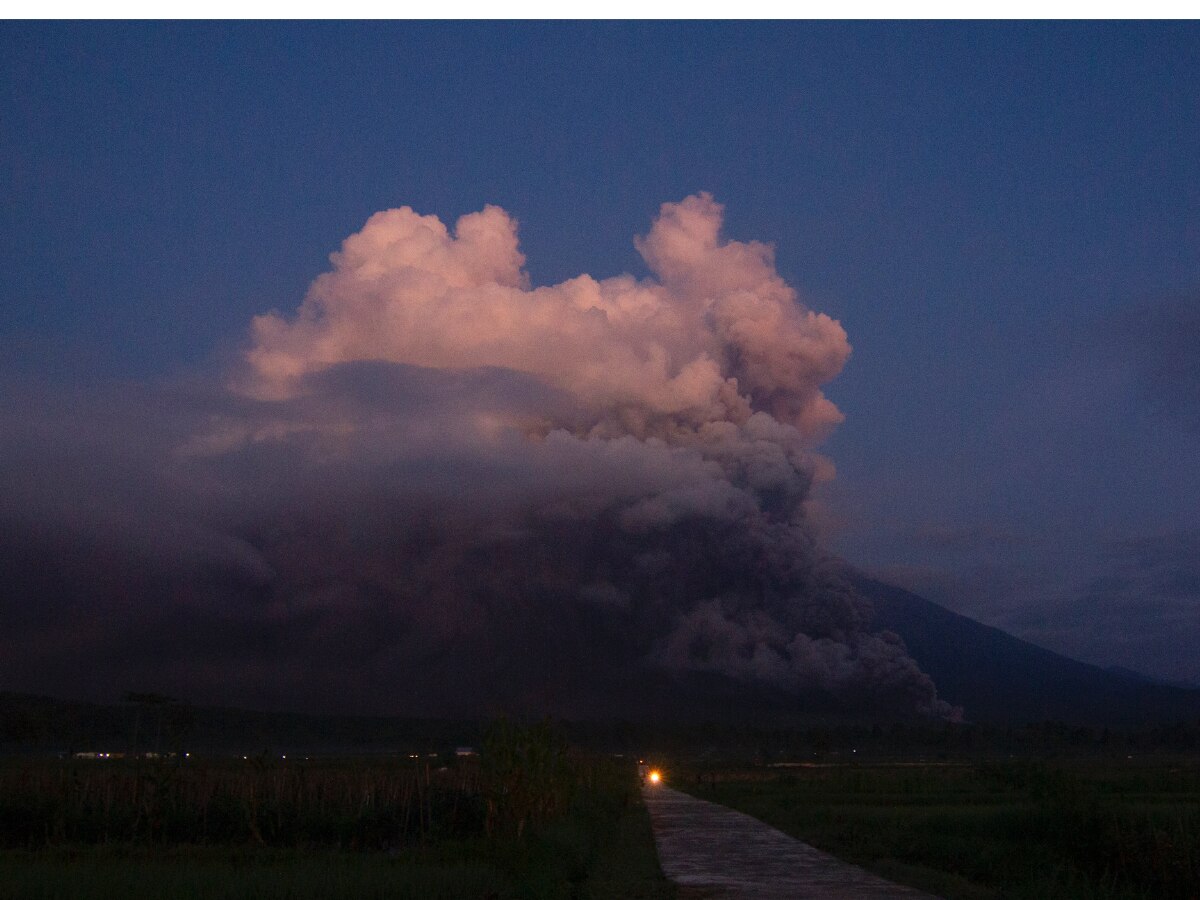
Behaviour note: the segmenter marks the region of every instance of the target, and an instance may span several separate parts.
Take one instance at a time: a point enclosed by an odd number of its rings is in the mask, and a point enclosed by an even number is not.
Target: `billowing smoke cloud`
[[[344,243],[295,314],[257,317],[243,365],[223,387],[195,386],[30,416],[27,408],[4,416],[20,427],[5,458],[24,460],[21,539],[7,545],[27,588],[60,598],[52,615],[79,616],[87,593],[92,625],[65,629],[69,648],[113,640],[100,622],[116,623],[146,660],[99,663],[176,690],[218,694],[233,674],[261,701],[432,713],[539,707],[570,715],[615,715],[653,684],[671,702],[719,681],[802,702],[811,697],[936,715],[950,712],[895,636],[869,632],[870,611],[819,550],[804,510],[813,482],[832,468],[812,450],[842,416],[820,391],[849,357],[849,344],[838,322],[804,308],[775,270],[770,246],[721,239],[721,206],[703,194],[666,205],[638,247],[654,278],[577,279],[531,289],[513,219],[496,206],[462,217],[452,233],[436,218],[404,208],[378,213]],[[66,543],[87,548],[71,572],[49,584],[37,562],[61,554]],[[53,525],[66,520],[90,536],[64,543]],[[87,441],[54,442],[66,419]],[[108,579],[86,593],[78,586],[98,566]],[[27,634],[42,619],[24,614]]]
[[[294,322],[273,314],[257,318],[249,360],[257,377],[250,389],[259,396],[287,396],[304,374],[349,361],[378,360],[444,369],[492,366],[530,374],[568,392],[605,432],[643,437],[722,421],[742,426],[756,409],[766,411],[810,441],[821,436],[842,417],[818,389],[841,370],[850,350],[843,329],[827,316],[806,311],[775,271],[770,246],[720,241],[721,207],[705,194],[664,206],[652,231],[636,245],[659,281],[639,282],[628,275],[599,282],[585,275],[554,286],[529,290],[513,220],[497,206],[460,218],[453,236],[436,217],[419,215],[405,208],[378,213],[333,256],[334,270],[317,279]]]

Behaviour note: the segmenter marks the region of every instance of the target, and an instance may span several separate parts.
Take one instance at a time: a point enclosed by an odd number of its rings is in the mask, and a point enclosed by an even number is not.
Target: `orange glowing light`
[[[656,784],[660,783],[661,779],[661,773],[656,770],[652,770],[649,774],[649,779],[652,784]]]

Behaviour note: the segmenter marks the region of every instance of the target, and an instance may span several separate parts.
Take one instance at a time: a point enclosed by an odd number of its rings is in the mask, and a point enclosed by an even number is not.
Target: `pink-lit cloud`
[[[286,397],[297,391],[304,375],[350,361],[383,361],[446,369],[492,366],[529,373],[573,395],[605,427],[644,436],[665,428],[725,421],[743,425],[754,411],[764,411],[797,430],[804,443],[818,442],[843,417],[820,389],[841,370],[851,350],[843,328],[828,316],[807,310],[775,270],[770,246],[721,239],[722,207],[705,193],[664,205],[649,234],[635,243],[656,278],[642,281],[627,275],[600,280],[584,274],[556,285],[531,288],[524,273],[515,220],[495,205],[460,218],[452,234],[436,217],[419,215],[407,207],[377,213],[332,256],[333,270],[317,278],[294,318],[272,313],[255,319],[245,390],[258,397]]]

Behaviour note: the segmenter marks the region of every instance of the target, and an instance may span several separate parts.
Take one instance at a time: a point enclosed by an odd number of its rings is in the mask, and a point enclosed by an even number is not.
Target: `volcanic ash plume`
[[[628,684],[676,685],[680,698],[702,686],[782,697],[798,709],[814,697],[905,713],[949,713],[895,635],[869,633],[870,611],[818,549],[804,510],[814,479],[832,469],[813,449],[843,417],[820,389],[842,369],[851,349],[838,322],[806,309],[775,271],[771,246],[721,239],[722,207],[703,193],[663,207],[648,234],[635,242],[654,277],[575,278],[552,286],[530,287],[513,218],[496,206],[462,217],[453,230],[406,207],[378,213],[344,243],[295,314],[258,316],[243,363],[226,385],[169,400],[170,416],[126,412],[124,419],[156,422],[144,434],[94,442],[78,454],[96,471],[99,448],[122,461],[105,472],[135,470],[151,502],[121,511],[97,495],[105,535],[94,555],[105,560],[108,587],[87,592],[88,614],[137,647],[159,690],[213,696],[239,674],[260,701],[441,714],[538,707],[566,715],[623,714]],[[140,544],[113,550],[114,523],[137,520]],[[153,616],[128,600],[154,594]],[[47,492],[64,479],[47,470]],[[118,484],[103,497],[128,496]]]
[[[388,493],[424,513],[398,523],[405,532],[419,522],[430,536],[426,551],[405,551],[396,568],[425,571],[429,591],[443,599],[416,618],[438,622],[445,638],[478,628],[504,646],[553,644],[586,620],[597,634],[636,636],[603,659],[647,663],[675,672],[704,671],[799,692],[820,690],[848,700],[886,697],[930,713],[942,710],[932,686],[894,636],[865,633],[869,611],[821,558],[803,514],[814,473],[829,467],[810,450],[843,417],[820,389],[842,369],[850,351],[844,330],[828,316],[807,310],[776,272],[770,245],[722,240],[722,207],[703,193],[663,207],[649,234],[635,242],[654,279],[578,277],[554,286],[530,288],[513,218],[494,205],[460,219],[452,234],[438,219],[404,208],[378,213],[332,257],[333,269],[316,280],[294,319],[272,314],[256,319],[241,390],[269,406],[330,392],[323,375],[344,366],[387,363],[417,368],[432,386],[490,373],[491,397],[478,390],[445,395],[425,417],[424,451],[413,447],[413,420],[390,421],[386,396],[365,422],[307,422],[352,458],[370,441]],[[453,473],[426,474],[440,460],[453,459]],[[385,433],[395,433],[395,457],[379,446]]]

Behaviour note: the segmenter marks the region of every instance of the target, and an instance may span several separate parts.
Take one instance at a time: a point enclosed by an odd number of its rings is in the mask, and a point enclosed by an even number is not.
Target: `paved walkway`
[[[900,886],[841,861],[747,815],[662,786],[648,786],[643,790],[664,875],[680,886],[680,898],[711,898],[717,900],[874,900],[937,900],[912,888]]]

